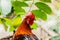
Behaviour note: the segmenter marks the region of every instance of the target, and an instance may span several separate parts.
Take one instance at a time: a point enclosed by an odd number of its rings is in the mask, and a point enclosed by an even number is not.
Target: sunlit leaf
[[[8,27],[6,23],[5,24],[6,20],[2,18],[1,17],[1,21],[4,26],[4,27],[7,32]]]
[[[1,2],[0,4],[0,16],[2,11],[1,8]]]
[[[40,9],[38,10],[41,10],[46,13],[49,14],[51,14],[52,11],[50,7],[46,4],[41,2],[38,2],[34,4]]]
[[[22,0],[25,1],[32,1],[30,0]]]
[[[18,27],[22,20],[23,19],[19,16],[15,17],[12,21],[13,21],[13,25],[15,28]]]
[[[9,25],[12,25],[12,21],[10,19],[6,18],[4,18],[6,22],[5,23]]]
[[[41,0],[39,1],[46,2],[51,2],[51,0]]]
[[[35,23],[30,27],[33,29],[37,29],[37,24]]]
[[[1,3],[0,6],[0,14],[2,12],[1,9]]]
[[[13,27],[12,22],[13,21],[7,18],[4,18],[5,21],[4,22],[7,27],[4,28],[7,29],[8,29],[8,24],[10,27],[10,29],[12,25]]]
[[[1,19],[0,17],[0,24],[2,24]]]
[[[35,16],[44,20],[48,19],[47,18],[47,15],[43,12],[40,10],[34,10],[32,11],[35,15]]]
[[[13,7],[27,7],[29,5],[27,3],[18,1],[13,1],[15,2],[12,2]]]
[[[15,13],[24,12],[26,11],[21,7],[27,7],[29,5],[24,2],[16,1],[15,1],[11,3],[13,4],[12,5],[14,8]]]
[[[12,25],[10,28],[10,31],[14,31],[15,29]]]
[[[15,13],[24,12],[26,11],[22,8],[20,7],[16,7],[14,8],[15,10],[14,9]]]

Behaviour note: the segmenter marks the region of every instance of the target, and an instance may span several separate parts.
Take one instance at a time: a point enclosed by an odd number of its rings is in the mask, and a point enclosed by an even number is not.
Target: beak
[[[36,21],[36,19],[33,20]]]

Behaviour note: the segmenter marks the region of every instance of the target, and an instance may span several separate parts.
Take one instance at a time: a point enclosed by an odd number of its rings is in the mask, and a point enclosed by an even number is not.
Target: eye
[[[34,18],[30,18],[31,22],[33,19]]]
[[[33,20],[33,18],[30,18],[30,20]]]

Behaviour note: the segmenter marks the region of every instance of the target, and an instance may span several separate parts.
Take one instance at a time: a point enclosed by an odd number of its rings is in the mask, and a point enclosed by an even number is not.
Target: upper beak
[[[34,19],[34,22],[36,22],[36,19]]]
[[[36,21],[36,19],[33,20]]]

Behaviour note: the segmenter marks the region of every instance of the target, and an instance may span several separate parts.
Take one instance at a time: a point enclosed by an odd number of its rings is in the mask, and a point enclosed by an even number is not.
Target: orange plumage
[[[16,31],[13,36],[13,40],[36,40],[34,39],[38,40],[38,39],[32,32],[30,26],[31,25],[33,24],[35,18],[34,14],[30,13],[29,12],[22,22]]]

